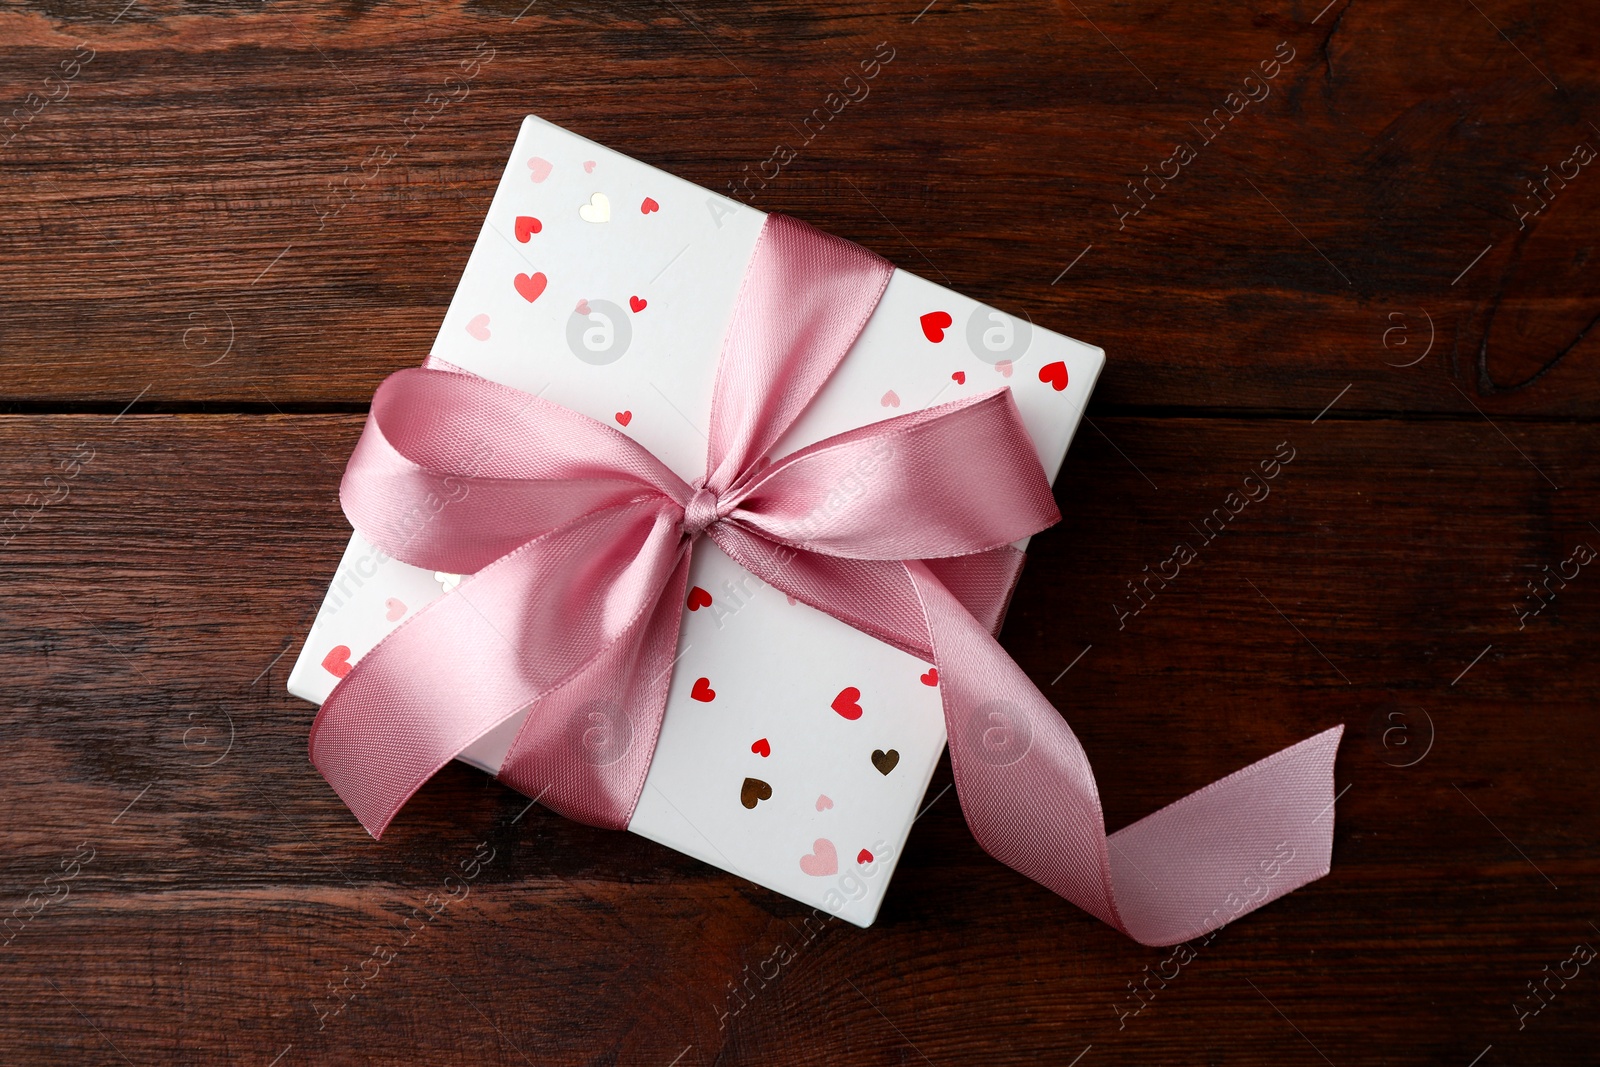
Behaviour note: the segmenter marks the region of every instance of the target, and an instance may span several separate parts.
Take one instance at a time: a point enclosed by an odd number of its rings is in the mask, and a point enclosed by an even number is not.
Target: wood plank
[[[772,181],[743,187],[759,208],[788,211],[883,253],[901,266],[1104,347],[1111,358],[1097,401],[1123,413],[1202,408],[1314,414],[1347,386],[1352,410],[1581,416],[1600,413],[1600,379],[1589,373],[1600,275],[1591,268],[1600,184],[1574,163],[1536,197],[1527,187],[1600,138],[1586,118],[1600,88],[1595,21],[1575,7],[1525,2],[1441,13],[1392,0],[1369,5],[1302,3],[1261,15],[1213,0],[1174,11],[1152,5],[932,5],[924,10],[717,1],[617,13],[508,0],[444,9],[415,0],[372,9],[284,5],[211,12],[171,3],[105,4],[68,14],[34,3],[0,13],[0,97],[33,109],[42,95],[60,94],[0,149],[0,296],[5,300],[3,401],[20,411],[87,402],[112,412],[143,391],[145,404],[362,405],[383,375],[424,357],[482,219],[521,115],[531,111],[711,188],[726,191],[787,144],[798,156]],[[804,122],[882,40],[895,52],[863,97],[808,137]],[[1271,81],[1249,83],[1260,102],[1240,105],[1246,77],[1293,53]],[[54,81],[82,41],[94,56],[68,83]],[[1178,169],[1181,176],[1134,194],[1128,183]],[[1163,167],[1183,143],[1196,158]]]
[[[1599,583],[1586,565],[1519,629],[1512,605],[1579,543],[1600,545],[1595,425],[1562,421],[1432,420],[1342,418],[1103,418],[1084,428],[1057,488],[1066,522],[1037,539],[1002,641],[1072,722],[1093,758],[1113,828],[1312,731],[1344,721],[1333,874],[1221,933],[1136,1015],[1128,987],[1171,956],[1141,948],[985,857],[968,836],[941,769],[877,926],[865,932],[834,923],[807,939],[804,908],[645,841],[560,820],[473,771],[452,767],[421,792],[379,845],[363,834],[304,758],[311,709],[282,692],[287,667],[347,534],[333,499],[341,462],[361,425],[358,415],[72,415],[0,417],[3,499],[57,496],[5,545],[0,662],[13,694],[0,762],[5,915],[83,846],[94,851],[60,899],[6,936],[0,1040],[8,1062],[181,1062],[696,1063],[1071,1062],[1207,1062],[1258,1064],[1473,1061],[1578,1064],[1591,1060],[1595,991],[1576,979],[1519,1032],[1512,1000],[1595,932],[1590,888],[1600,874],[1600,800],[1587,785],[1600,748],[1592,727]],[[495,852],[470,890],[405,945],[402,920],[482,843]],[[321,1026],[313,1002],[381,946],[396,952],[361,996]],[[1112,605],[1184,540],[1198,555],[1137,614],[1122,619]],[[1269,493],[1230,516],[1209,540],[1195,530],[1254,470]],[[781,942],[795,958],[736,1001],[728,988],[768,964]],[[1259,476],[1284,441],[1294,454],[1269,481]]]

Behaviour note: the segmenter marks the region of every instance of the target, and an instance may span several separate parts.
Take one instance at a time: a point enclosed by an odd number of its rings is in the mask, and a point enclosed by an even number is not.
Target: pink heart
[[[551,173],[553,166],[549,161],[539,157],[531,157],[527,161],[531,179],[534,183],[542,183]]]
[[[997,362],[994,366],[996,370],[1000,372],[1003,376],[1008,378],[1012,375],[1013,369],[1012,361],[1006,360]]]
[[[577,314],[587,317],[592,313],[587,299],[584,298],[579,300],[576,306],[576,310]]]
[[[487,314],[480,313],[472,318],[466,325],[466,332],[475,339],[479,341],[487,341],[491,335],[489,328],[490,318]]]
[[[586,173],[592,173],[596,165],[595,161],[585,161],[583,166]]]
[[[827,795],[819,795],[816,802],[816,810],[821,811],[830,810],[833,806],[833,802]]]
[[[386,619],[391,622],[396,621],[403,617],[407,610],[406,605],[398,599],[392,598],[386,599]]]
[[[799,865],[805,874],[818,877],[832,876],[838,869],[837,854],[834,844],[826,838],[815,839],[812,853],[801,857]]]
[[[897,408],[900,406],[900,399],[895,391],[891,390],[883,395],[880,402],[882,406]]]

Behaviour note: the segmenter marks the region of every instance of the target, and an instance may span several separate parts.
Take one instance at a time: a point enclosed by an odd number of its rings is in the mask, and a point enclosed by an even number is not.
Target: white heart
[[[589,203],[580,207],[578,213],[584,221],[592,223],[605,223],[609,221],[610,215],[610,208],[609,201],[605,194],[596,192],[592,195]]]

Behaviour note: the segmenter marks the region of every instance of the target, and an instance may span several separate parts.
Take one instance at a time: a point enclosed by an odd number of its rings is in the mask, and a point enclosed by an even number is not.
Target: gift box
[[[707,541],[694,552],[664,718],[628,830],[858,925],[873,922],[947,739],[936,668],[768,585]],[[723,339],[766,215],[531,116],[525,122],[429,358],[429,365],[464,371],[542,398],[614,427],[640,443],[688,482],[706,463],[708,413]],[[1046,474],[1055,477],[1104,360],[1102,351],[897,269],[849,353],[772,452],[779,456],[842,432],[1007,385]],[[351,539],[288,681],[290,693],[318,704],[378,642],[434,601],[450,596],[463,576],[425,570],[395,560],[357,533]],[[474,742],[459,758],[494,775],[522,723],[518,714]],[[626,719],[597,713],[585,741],[598,755],[633,742]],[[870,455],[832,486],[842,500],[868,491],[875,471]]]

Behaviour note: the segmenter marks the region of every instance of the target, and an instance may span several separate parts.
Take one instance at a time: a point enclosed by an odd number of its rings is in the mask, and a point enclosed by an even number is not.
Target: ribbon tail
[[[626,830],[643,788],[664,716],[681,625],[691,554],[687,545],[652,610],[639,616],[629,629],[571,681],[532,703],[497,775],[501,781],[569,819],[608,829]]]
[[[1333,762],[1343,727],[1330,729],[1236,772],[1108,837],[1096,783],[1083,748],[1062,717],[978,621],[918,562],[907,567],[923,606],[937,664],[958,799],[975,838],[994,857],[1142,943],[1157,946],[1177,944],[1219,927],[1328,872],[1333,828]]]

